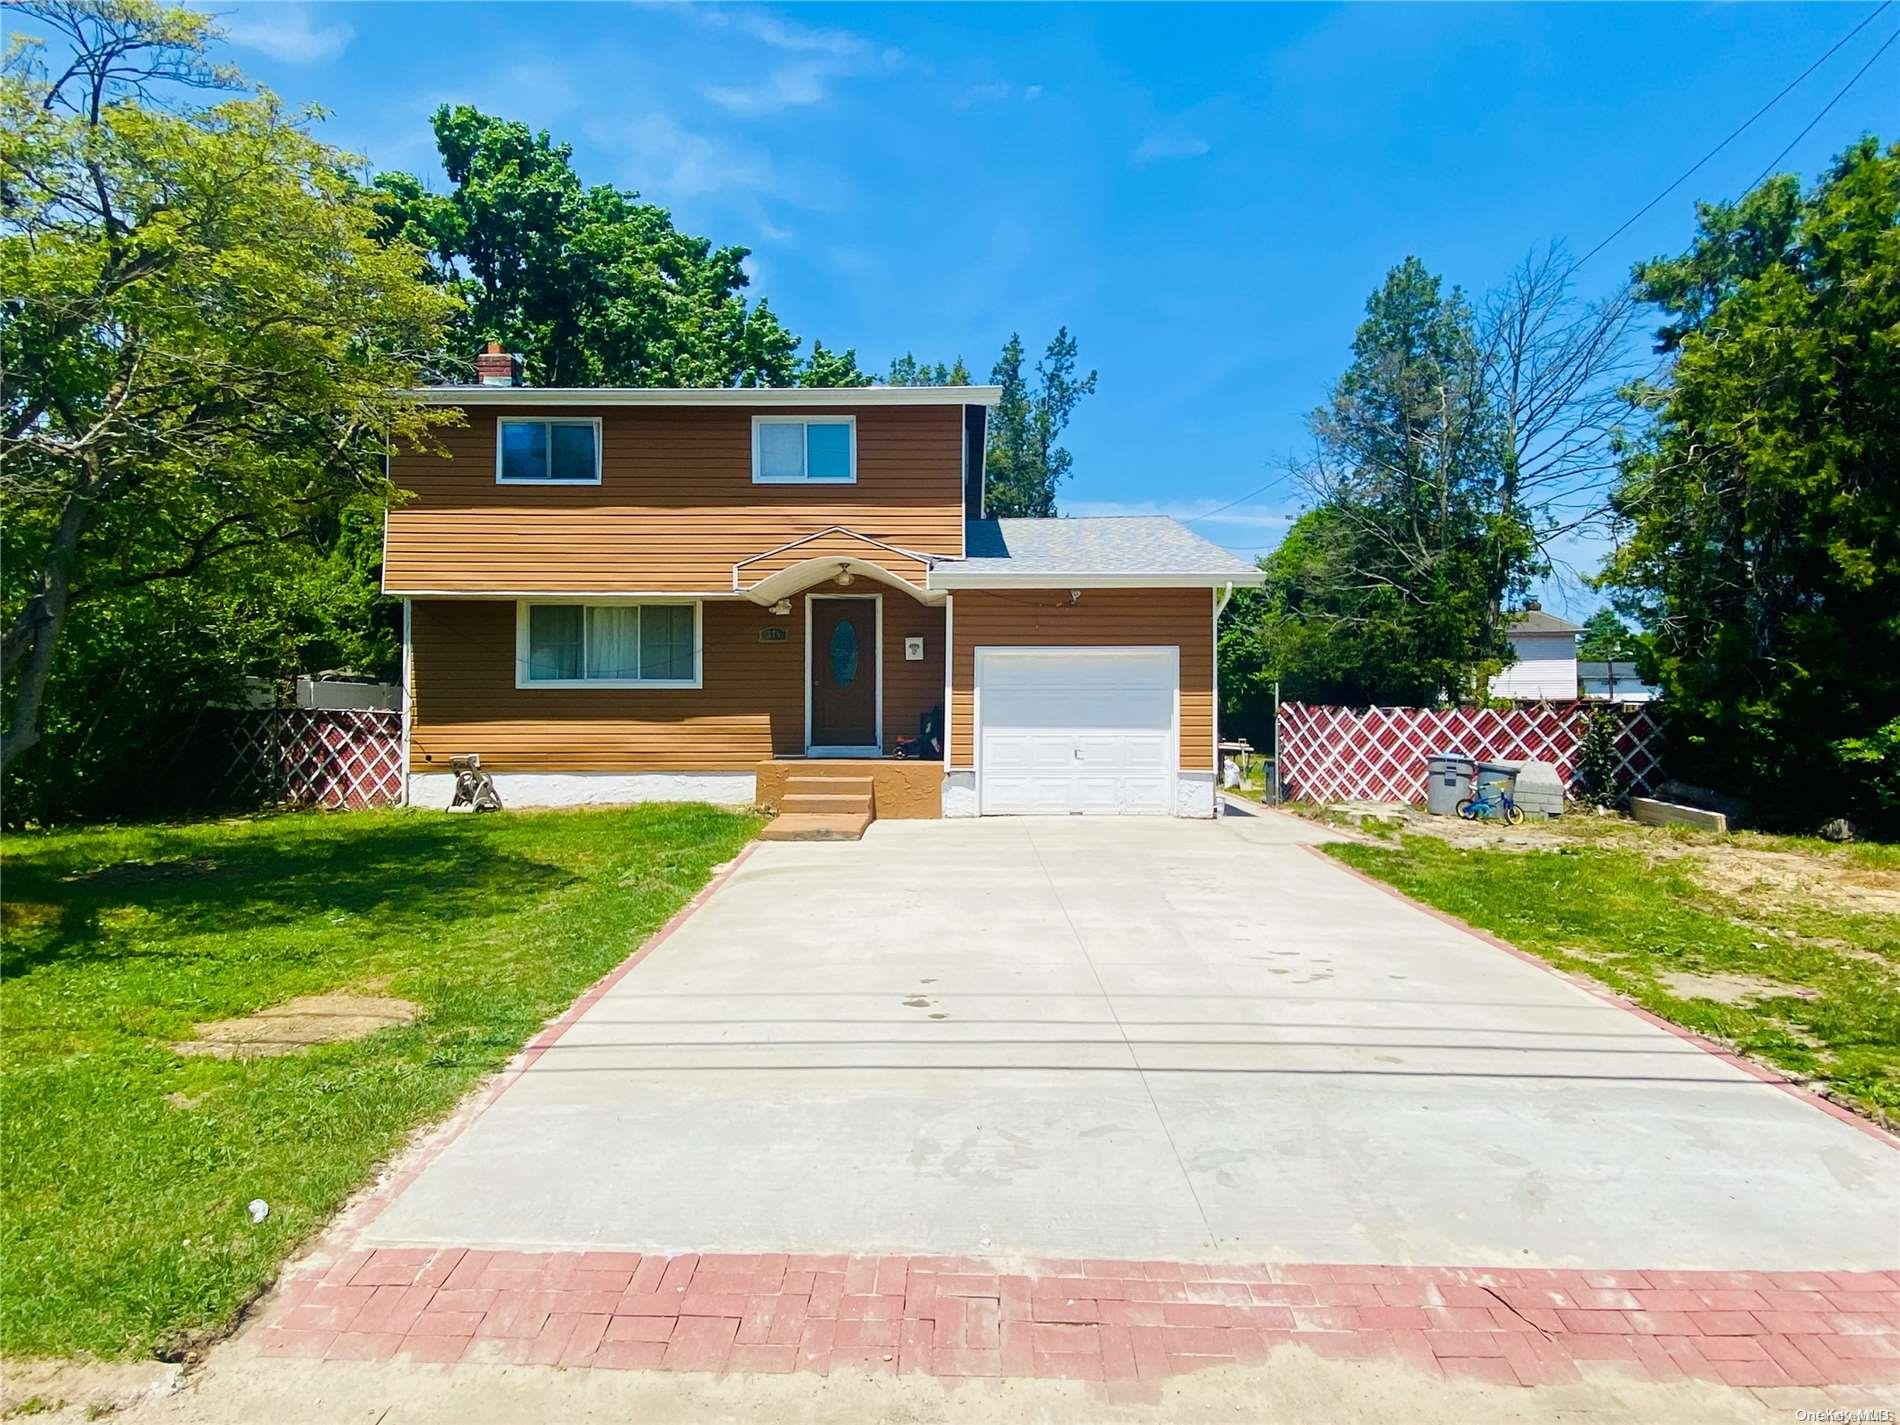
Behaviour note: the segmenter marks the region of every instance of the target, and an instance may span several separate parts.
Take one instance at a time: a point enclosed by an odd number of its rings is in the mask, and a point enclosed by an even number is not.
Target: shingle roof
[[[966,559],[939,562],[932,576],[976,576],[986,580],[1007,577],[1049,578],[1090,576],[1134,579],[1180,577],[1186,582],[1256,584],[1263,577],[1255,565],[1201,537],[1176,520],[1163,516],[982,519],[966,522]]]
[[[1529,634],[1552,633],[1581,633],[1582,626],[1540,610],[1526,610],[1513,613],[1508,618],[1509,632]]]

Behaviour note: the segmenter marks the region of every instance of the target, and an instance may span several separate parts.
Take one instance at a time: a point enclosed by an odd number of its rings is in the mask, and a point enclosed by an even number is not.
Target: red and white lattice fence
[[[225,779],[230,795],[241,801],[339,809],[354,809],[398,804],[402,793],[402,720],[400,712],[383,710],[275,709],[235,714],[232,727],[230,756]]]
[[[1572,779],[1589,714],[1608,710],[1623,721],[1617,740],[1619,785],[1627,792],[1646,793],[1661,777],[1662,731],[1658,720],[1646,706],[1609,707],[1601,703],[1559,702],[1500,709],[1353,708],[1287,703],[1279,708],[1278,747],[1282,782],[1288,797],[1317,802],[1350,801],[1425,802],[1427,758],[1443,751],[1486,761],[1542,761],[1554,763],[1567,790]]]

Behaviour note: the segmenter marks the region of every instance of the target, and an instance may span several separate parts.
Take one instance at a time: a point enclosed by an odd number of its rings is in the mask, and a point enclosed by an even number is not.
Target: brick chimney
[[[505,352],[499,342],[489,341],[485,351],[476,357],[476,373],[478,384],[489,386],[518,386],[522,384],[522,361],[519,356]]]

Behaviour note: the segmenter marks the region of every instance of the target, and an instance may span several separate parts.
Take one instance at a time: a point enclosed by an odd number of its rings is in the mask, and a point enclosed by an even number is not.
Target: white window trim
[[[602,422],[599,417],[521,416],[497,416],[495,430],[495,467],[497,484],[540,487],[555,486],[598,486],[601,482],[603,455]],[[594,430],[595,469],[592,479],[511,478],[504,476],[504,456],[502,428],[507,423],[548,425],[590,424]],[[550,436],[549,449],[552,460],[552,440]]]
[[[858,447],[855,415],[823,414],[813,413],[798,415],[754,415],[752,419],[752,481],[756,484],[819,485],[856,484]],[[807,426],[814,424],[843,424],[849,429],[849,474],[843,477],[767,476],[761,473],[761,428],[767,425],[795,425]]]
[[[689,679],[535,679],[529,678],[529,609],[535,606],[629,607],[627,600],[579,597],[555,597],[517,600],[517,617],[515,687],[520,690],[573,689],[700,689],[703,685],[703,603],[694,599],[649,598],[640,600],[634,606],[656,605],[689,606],[693,609],[693,676]],[[585,617],[583,613],[583,668],[585,664]]]

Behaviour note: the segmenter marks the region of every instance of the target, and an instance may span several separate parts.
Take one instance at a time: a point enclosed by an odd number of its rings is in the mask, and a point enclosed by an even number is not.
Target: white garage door
[[[1163,647],[1107,650],[978,650],[976,662],[979,810],[984,814],[1169,814],[1172,809],[1176,743],[1178,649]]]

